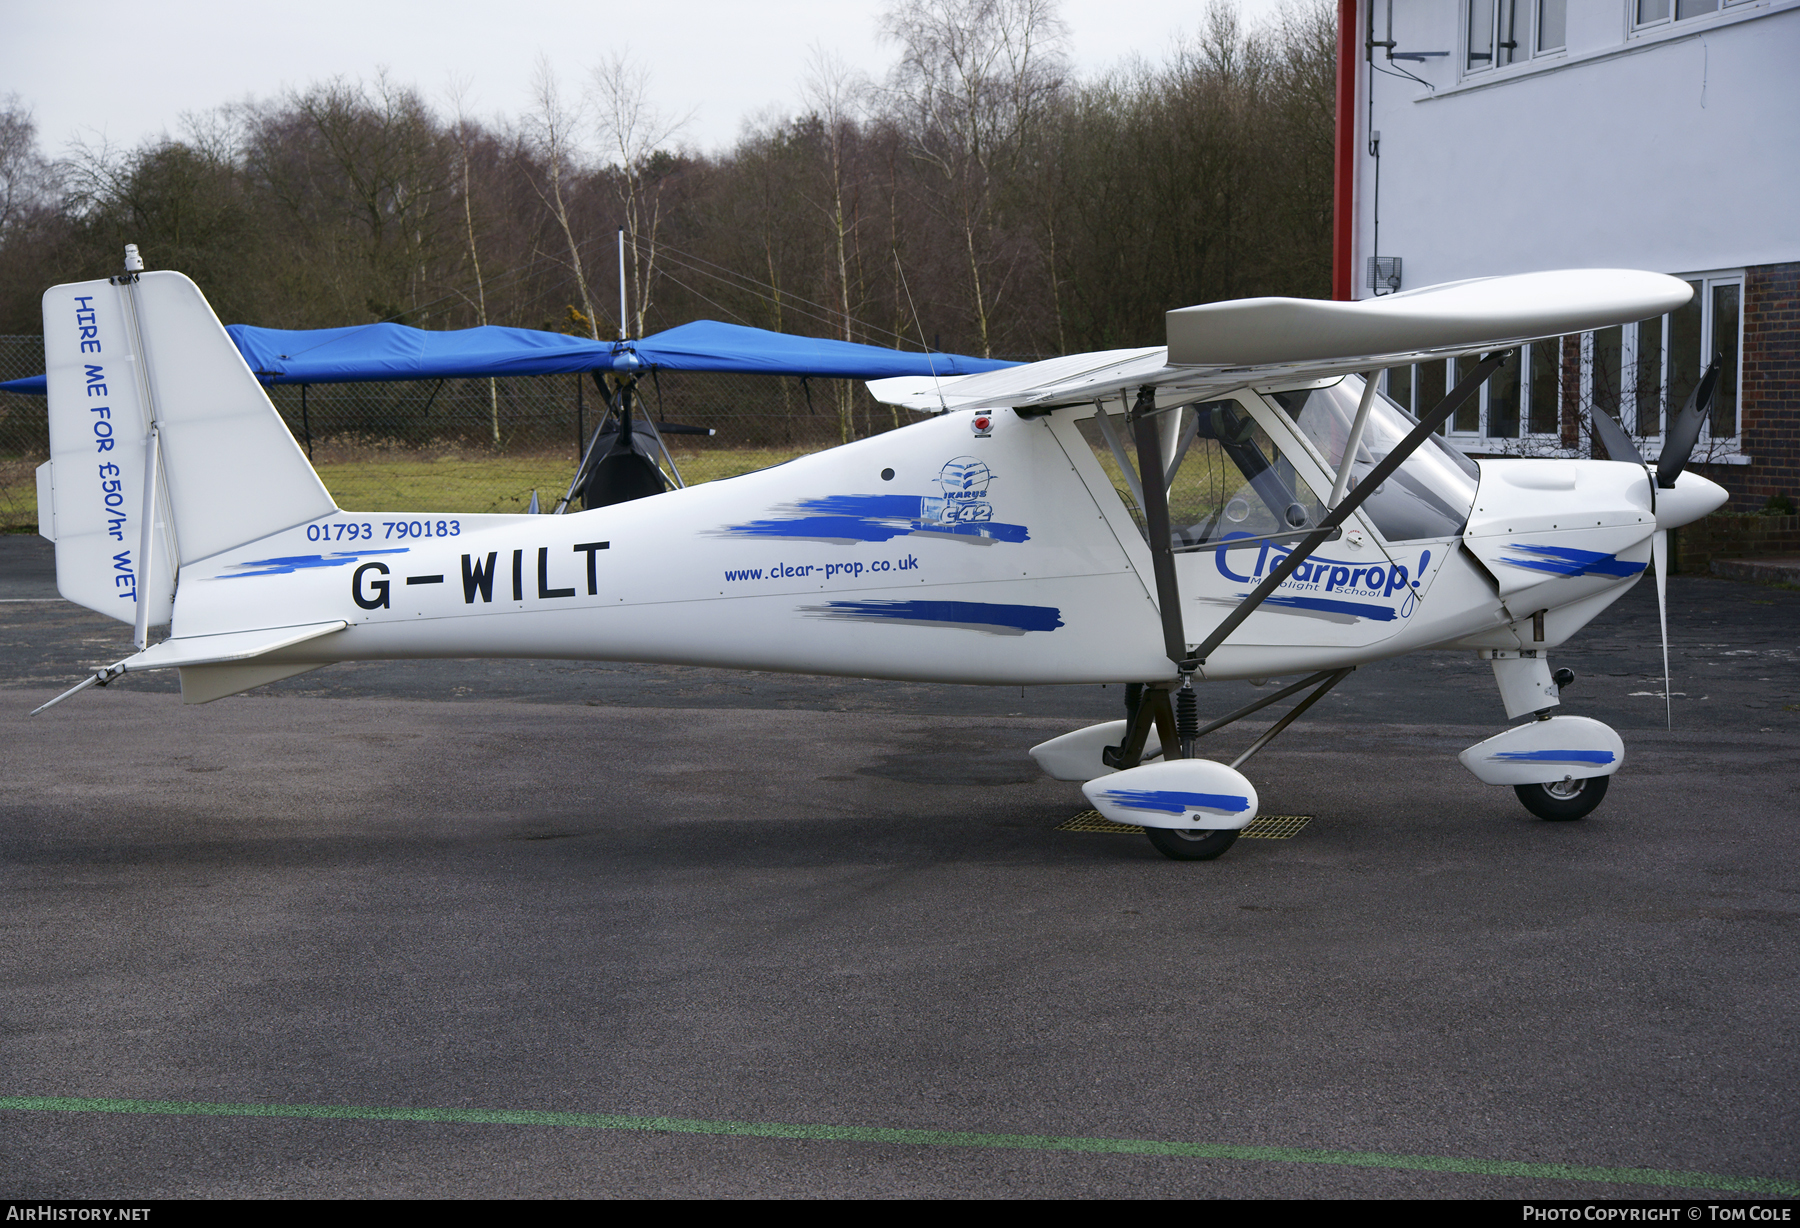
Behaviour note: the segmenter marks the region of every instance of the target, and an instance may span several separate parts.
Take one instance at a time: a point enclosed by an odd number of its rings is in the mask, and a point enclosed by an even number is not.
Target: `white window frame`
[[[1741,464],[1744,364],[1744,321],[1747,310],[1745,269],[1675,274],[1682,280],[1699,284],[1701,299],[1701,370],[1717,349],[1714,290],[1734,284],[1738,289],[1734,423],[1729,435],[1713,435],[1711,412],[1705,417],[1696,456]],[[1556,426],[1548,432],[1530,431],[1531,363],[1530,346],[1520,347],[1519,434],[1511,436],[1493,436],[1488,382],[1477,391],[1478,429],[1456,430],[1454,416],[1443,432],[1464,450],[1479,454],[1518,454],[1575,457],[1585,453],[1562,447],[1562,398],[1559,394]],[[1658,376],[1658,419],[1655,434],[1645,435],[1638,429],[1634,374],[1638,344],[1638,322],[1621,326],[1620,418],[1647,460],[1657,460],[1663,440],[1662,425],[1668,412],[1671,315],[1663,315]],[[1594,403],[1594,332],[1580,333],[1578,405],[1589,413]],[[1416,417],[1430,408],[1417,405],[1420,363],[1410,367],[1411,395],[1404,401]],[[1561,383],[1561,338],[1531,344],[1556,346],[1559,388]],[[1387,369],[1382,389],[1391,390],[1397,369]],[[1451,386],[1446,369],[1446,391]]]
[[[1624,0],[1626,8],[1625,17],[1625,28],[1633,36],[1666,30],[1673,26],[1702,21],[1709,18],[1717,18],[1730,9],[1743,7],[1767,0],[1719,0],[1718,6],[1713,10],[1684,17],[1677,17],[1680,0],[1668,0],[1669,15],[1646,22],[1639,22],[1637,18],[1640,0]]]
[[[1712,432],[1712,413],[1708,413],[1700,435],[1701,447],[1712,444],[1731,452],[1737,452],[1742,430],[1743,328],[1745,312],[1745,270],[1677,274],[1684,281],[1699,283],[1701,302],[1701,349],[1699,369],[1703,371],[1718,348],[1714,302],[1716,288],[1734,284],[1738,289],[1734,422],[1730,435],[1714,436]],[[1668,405],[1671,355],[1669,342],[1671,315],[1664,315],[1659,366],[1659,405],[1662,418],[1682,407]],[[1638,324],[1625,326],[1624,362],[1634,368]],[[1648,460],[1661,450],[1661,421],[1657,425],[1657,436],[1643,435],[1635,421],[1630,426],[1635,437],[1642,437],[1650,444],[1645,454]],[[1635,419],[1636,405],[1634,398],[1632,411]]]
[[[1486,66],[1469,66],[1469,39],[1471,31],[1471,6],[1474,0],[1460,0],[1458,66],[1459,79],[1485,79],[1488,73],[1498,72],[1502,74],[1527,67],[1531,62],[1567,55],[1566,23],[1564,46],[1540,50],[1536,46],[1543,0],[1510,0],[1521,11],[1515,19],[1513,59],[1508,64],[1497,66],[1491,57]],[[1498,55],[1500,46],[1500,24],[1502,7],[1508,0],[1490,0],[1493,6],[1490,57]],[[1626,0],[1634,6],[1637,0]],[[1630,12],[1635,16],[1635,6]],[[1678,0],[1670,0],[1671,6]]]

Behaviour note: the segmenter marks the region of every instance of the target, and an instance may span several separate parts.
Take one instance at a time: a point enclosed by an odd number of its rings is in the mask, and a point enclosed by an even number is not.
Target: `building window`
[[[1715,13],[1725,4],[1731,4],[1734,0],[1633,0],[1633,27],[1639,29],[1660,25],[1672,20],[1679,21]]]
[[[1526,345],[1456,411],[1446,429],[1466,452],[1523,455],[1589,455],[1589,411],[1601,408],[1638,438],[1645,457],[1655,459],[1670,418],[1681,410],[1715,355],[1722,361],[1698,455],[1735,453],[1739,428],[1739,356],[1742,348],[1742,271],[1687,276],[1695,292],[1688,304],[1669,314],[1568,339],[1555,338]],[[1385,378],[1388,395],[1415,414],[1427,414],[1480,359],[1473,356],[1389,369]]]
[[[1471,73],[1524,61],[1534,55],[1564,50],[1566,40],[1566,0],[1466,0],[1467,35],[1464,72]]]
[[[1537,0],[1537,25],[1535,47],[1537,53],[1564,50],[1566,43],[1566,0]]]
[[[1687,277],[1696,294],[1690,302],[1671,314],[1591,335],[1591,361],[1583,363],[1590,393],[1583,399],[1606,409],[1629,430],[1655,448],[1673,416],[1681,410],[1715,355],[1722,365],[1702,439],[1729,441],[1739,434],[1738,395],[1743,273]]]

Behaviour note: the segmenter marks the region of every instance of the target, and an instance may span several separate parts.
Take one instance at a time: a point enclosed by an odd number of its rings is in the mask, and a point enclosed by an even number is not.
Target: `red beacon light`
[[[973,433],[976,437],[987,437],[991,435],[993,427],[993,419],[991,415],[986,413],[976,413],[971,422]]]

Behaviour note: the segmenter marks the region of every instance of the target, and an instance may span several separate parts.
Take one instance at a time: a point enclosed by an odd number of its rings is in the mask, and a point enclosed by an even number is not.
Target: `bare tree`
[[[452,188],[434,114],[414,89],[397,85],[381,72],[371,88],[338,80],[293,99],[292,105],[310,124],[341,203],[361,226],[377,297],[368,307],[382,317],[400,316],[421,302],[431,278],[428,265],[438,240],[439,208]]]
[[[989,237],[996,224],[997,195],[1062,91],[1066,67],[1062,46],[1067,34],[1052,0],[899,0],[882,18],[882,33],[901,48],[901,59],[891,75],[893,98],[908,116],[914,157],[935,171],[944,210],[957,227],[964,252],[972,308],[983,355],[992,354],[992,314],[1004,290],[1004,277],[983,277],[993,255]]]
[[[589,290],[580,244],[576,240],[565,189],[565,180],[578,171],[582,153],[578,142],[582,116],[578,109],[565,101],[548,58],[541,57],[533,81],[535,108],[527,120],[534,149],[542,165],[542,183],[533,178],[532,184],[553,217],[568,247],[568,266],[575,279],[584,314],[592,339],[599,340],[598,319]]]
[[[648,68],[623,51],[613,54],[592,71],[591,86],[598,132],[607,159],[614,162],[617,190],[623,213],[630,269],[628,310],[635,334],[642,337],[655,288],[667,153],[664,147],[679,134],[690,116],[671,119],[659,111],[650,99]]]
[[[821,124],[826,161],[826,199],[814,204],[830,228],[839,330],[844,341],[853,341],[850,251],[856,242],[860,211],[846,201],[857,189],[849,180],[849,144],[856,130],[858,114],[868,94],[867,81],[838,58],[815,43],[802,89],[803,100]],[[846,381],[838,381],[836,398],[842,439],[847,443],[854,435],[852,386]]]
[[[486,293],[475,229],[471,166],[472,146],[476,138],[465,110],[466,82],[453,80],[449,87],[450,99],[455,112],[455,122],[452,130],[457,152],[465,235],[470,263],[475,283],[475,301],[477,324],[485,327],[488,323]],[[491,436],[496,448],[501,445],[497,381],[490,377],[488,382]]]
[[[14,92],[0,100],[0,236],[4,236],[34,211],[46,204],[55,189],[54,167],[38,152],[35,125],[31,112]]]

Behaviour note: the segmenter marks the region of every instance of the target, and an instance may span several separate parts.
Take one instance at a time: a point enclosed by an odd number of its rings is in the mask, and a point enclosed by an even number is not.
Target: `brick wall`
[[[1747,268],[1744,301],[1741,410],[1742,450],[1753,459],[1748,467],[1694,466],[1733,493],[1729,511],[1756,511],[1772,495],[1785,495],[1800,503],[1800,261]]]
[[[1676,559],[1675,570],[1683,572],[1705,572],[1713,558],[1750,558],[1780,556],[1800,556],[1800,515],[1776,516],[1734,513],[1724,510],[1674,531],[1673,553]]]

